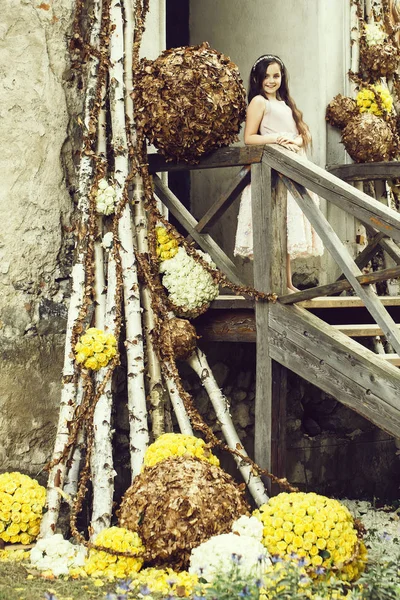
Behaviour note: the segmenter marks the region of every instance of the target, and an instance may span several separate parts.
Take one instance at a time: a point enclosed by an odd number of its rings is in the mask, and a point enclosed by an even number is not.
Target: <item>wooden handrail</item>
[[[391,162],[357,163],[352,164],[330,165],[326,166],[327,171],[346,181],[366,181],[392,179],[396,179],[400,178],[400,162],[396,161]]]
[[[258,163],[261,161],[263,153],[263,146],[247,146],[227,147],[221,148],[207,155],[196,164],[190,164],[182,162],[167,161],[161,154],[148,154],[149,169],[150,173],[178,171],[186,171],[215,168],[240,166]]]

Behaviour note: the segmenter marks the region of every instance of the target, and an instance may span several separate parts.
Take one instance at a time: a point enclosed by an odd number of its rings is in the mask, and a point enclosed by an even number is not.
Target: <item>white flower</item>
[[[252,537],[261,542],[263,535],[263,525],[260,520],[253,516],[250,517],[243,515],[233,523],[232,528],[232,532],[250,537]]]
[[[108,184],[107,180],[101,179],[98,185],[98,189],[96,197],[96,211],[100,214],[109,215],[113,213],[115,209],[116,193],[114,186]]]
[[[383,557],[387,560],[393,560],[398,562],[400,559],[400,517],[397,511],[393,511],[389,509],[375,509],[368,501],[350,500],[345,499],[339,501],[349,509],[353,517],[359,519],[367,530],[363,540],[367,547],[370,560],[378,560]]]
[[[188,255],[184,247],[180,247],[173,258],[162,261],[160,265],[160,271],[163,275],[162,283],[168,291],[170,300],[176,305],[191,309],[197,308],[213,300],[218,294],[218,285],[214,283],[211,275],[192,257]],[[208,255],[198,251],[199,255],[214,268],[216,267]]]
[[[385,32],[382,27],[379,23],[371,23],[369,24],[365,24],[365,32],[366,42],[368,46],[371,46],[383,43],[385,40],[386,36]]]
[[[74,545],[64,539],[61,534],[55,534],[54,536],[39,540],[30,553],[30,560],[32,565],[39,570],[51,570],[55,576],[64,575],[68,575],[69,569],[83,566],[85,562],[86,550],[85,546]]]
[[[229,533],[214,536],[191,551],[189,573],[196,574],[210,583],[219,573],[227,574],[231,573],[233,569],[237,569],[242,577],[260,577],[265,570],[266,566],[271,564],[265,547],[257,540],[253,537]]]
[[[113,234],[112,232],[108,232],[103,236],[102,240],[101,245],[104,249],[109,249],[112,247],[113,241]]]

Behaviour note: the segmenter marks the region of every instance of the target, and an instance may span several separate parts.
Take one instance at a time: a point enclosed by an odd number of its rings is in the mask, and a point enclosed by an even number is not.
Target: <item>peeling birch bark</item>
[[[123,276],[125,320],[126,324],[127,377],[128,399],[128,411],[130,427],[130,448],[132,479],[140,473],[149,438],[147,422],[147,413],[144,380],[144,355],[140,299],[140,295],[133,241],[134,233],[131,221],[131,212],[128,202],[122,210],[118,226],[121,263]],[[110,98],[112,138],[115,160],[115,178],[119,186],[117,193],[117,207],[124,202],[124,194],[129,167],[125,114],[123,25],[121,3],[117,0],[113,0],[111,7],[111,21],[114,28],[111,38],[110,67]]]
[[[200,378],[202,384],[206,390],[213,405],[224,436],[227,444],[231,449],[239,449],[243,455],[247,456],[235,429],[232,419],[229,412],[229,407],[226,399],[219,387],[213,375],[205,355],[198,347],[193,354],[187,360],[187,362]],[[257,505],[260,506],[268,501],[268,496],[266,493],[265,488],[260,477],[254,475],[250,466],[242,461],[234,454],[234,458],[247,486]]]
[[[178,422],[179,427],[182,434],[193,435],[193,431],[191,425],[187,412],[185,408],[184,403],[179,394],[179,392],[172,378],[170,378],[164,375],[164,379],[166,384],[173,409]]]
[[[72,340],[73,329],[83,303],[85,288],[85,269],[84,264],[86,249],[84,235],[89,214],[89,195],[93,168],[92,159],[83,150],[80,164],[79,177],[79,200],[78,207],[80,211],[80,230],[77,245],[75,264],[72,269],[72,292],[69,306],[66,335],[62,386],[59,418],[55,443],[52,460],[58,459],[62,454],[68,439],[69,429],[69,424],[72,420],[77,405],[75,367]],[[41,522],[40,537],[49,537],[55,533],[60,509],[61,496],[56,488],[63,489],[66,472],[66,466],[65,461],[61,461],[50,470],[47,487],[46,510]],[[99,63],[98,57],[92,54],[90,60],[84,112],[85,116],[84,123],[87,131],[89,127],[90,115],[96,93],[97,75]],[[92,28],[90,38],[91,44],[98,50],[101,24],[102,0],[94,0],[93,7]]]

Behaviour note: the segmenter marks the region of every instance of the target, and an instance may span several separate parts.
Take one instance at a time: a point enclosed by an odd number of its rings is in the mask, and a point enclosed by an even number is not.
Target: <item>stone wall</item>
[[[65,184],[63,158],[70,118],[68,109],[65,75],[68,66],[67,47],[67,34],[71,25],[73,0],[43,3],[26,0],[4,0],[0,30],[1,81],[0,116],[1,163],[0,206],[2,221],[0,237],[0,470],[12,468],[34,473],[42,467],[51,446],[58,403],[66,309],[63,301],[68,292],[71,199]]]

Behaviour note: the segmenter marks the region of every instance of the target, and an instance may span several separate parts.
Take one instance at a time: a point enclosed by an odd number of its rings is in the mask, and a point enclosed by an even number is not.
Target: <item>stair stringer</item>
[[[395,437],[400,438],[400,371],[382,358],[304,309],[297,306],[287,306],[277,303],[269,306],[268,329],[268,349],[271,358],[293,371],[306,380],[333,396],[340,402],[357,412],[383,430]]]

